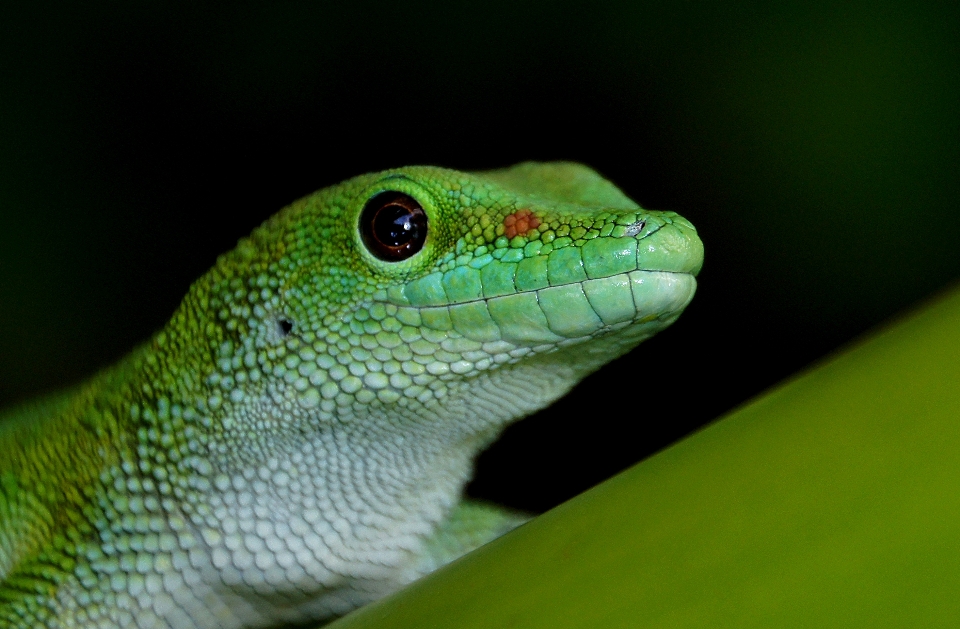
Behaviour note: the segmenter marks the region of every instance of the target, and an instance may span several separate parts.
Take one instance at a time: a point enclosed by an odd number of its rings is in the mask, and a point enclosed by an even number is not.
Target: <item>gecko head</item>
[[[553,392],[517,413],[530,412],[570,388],[578,379],[674,322],[693,297],[704,251],[693,225],[675,213],[644,210],[599,174],[579,164],[560,163],[524,163],[508,169],[471,174],[431,167],[410,167],[361,176],[302,199],[265,224],[237,249],[222,276],[223,294],[231,313],[255,315],[234,317],[237,340],[227,346],[232,361],[240,343],[248,346],[244,361],[265,374],[276,374],[302,408],[322,407],[329,413],[346,406],[392,405],[443,399],[453,386],[496,371],[518,373],[518,365],[536,369],[547,362],[565,363],[567,371]],[[246,278],[230,277],[236,267],[248,269]]]

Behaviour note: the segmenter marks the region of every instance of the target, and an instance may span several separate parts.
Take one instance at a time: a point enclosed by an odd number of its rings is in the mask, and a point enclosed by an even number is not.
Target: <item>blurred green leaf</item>
[[[366,607],[335,623],[336,629],[371,627],[800,627],[954,627],[960,613],[960,293],[955,291],[768,393],[703,430],[392,597]],[[679,379],[660,376],[645,385],[679,401],[696,394]],[[624,420],[667,422],[669,417],[647,417],[640,402]],[[629,391],[615,400],[630,408]]]

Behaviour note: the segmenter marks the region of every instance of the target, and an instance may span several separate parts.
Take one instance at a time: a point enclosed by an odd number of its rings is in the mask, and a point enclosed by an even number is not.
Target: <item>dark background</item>
[[[266,217],[297,197],[362,172],[417,162],[477,170],[528,160],[569,159],[591,164],[649,209],[674,209],[697,224],[707,250],[698,296],[676,326],[587,380],[563,403],[513,427],[481,461],[472,493],[526,509],[545,510],[686,434],[960,277],[960,5],[894,0],[833,5],[816,1],[779,3],[599,3],[547,2],[294,3],[94,2],[75,7],[29,3],[6,6],[0,19],[0,406],[71,383],[114,361],[164,323],[193,279]]]

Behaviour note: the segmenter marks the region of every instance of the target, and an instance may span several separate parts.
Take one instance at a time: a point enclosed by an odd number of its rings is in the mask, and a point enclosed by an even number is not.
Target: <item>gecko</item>
[[[0,629],[55,628],[254,629],[326,621],[387,594],[524,522],[527,516],[462,496],[476,457],[507,425],[554,402],[581,379],[674,322],[693,297],[704,249],[693,225],[674,212],[645,210],[587,166],[569,162],[526,163],[476,174],[422,165],[363,175],[303,197],[267,220],[192,285],[166,325],[119,362],[71,389],[0,412]]]

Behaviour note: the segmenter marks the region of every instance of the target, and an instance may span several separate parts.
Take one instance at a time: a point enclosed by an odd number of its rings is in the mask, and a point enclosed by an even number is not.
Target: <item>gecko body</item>
[[[331,619],[393,590],[522,522],[522,516],[461,499],[475,456],[509,423],[548,405],[588,374],[675,321],[693,296],[703,248],[691,224],[674,213],[646,211],[589,168],[571,163],[522,164],[509,169],[472,174],[430,167],[404,168],[357,177],[299,200],[272,217],[194,283],[166,326],[119,363],[69,391],[6,412],[0,419],[0,628],[104,627],[109,628],[248,629]]]

